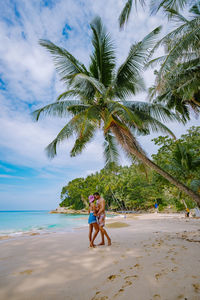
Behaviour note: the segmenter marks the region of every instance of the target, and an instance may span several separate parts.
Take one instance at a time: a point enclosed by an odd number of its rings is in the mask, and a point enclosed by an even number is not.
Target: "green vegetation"
[[[153,60],[149,63],[154,66],[157,62],[160,66],[159,70],[155,72],[156,77],[155,84],[149,91],[150,100],[151,98],[154,103],[161,103],[166,105],[169,109],[173,109],[184,117],[185,120],[189,119],[190,113],[193,109],[196,113],[200,113],[200,90],[199,86],[200,78],[200,2],[193,6],[189,9],[188,18],[174,10],[170,10],[170,21],[176,24],[175,29],[162,38],[153,49],[152,54],[159,46],[163,45],[165,50],[165,54]]]
[[[176,211],[183,210],[185,207],[184,201],[189,208],[193,208],[196,204],[161,176],[150,169],[145,169],[143,165],[136,163],[128,167],[124,167],[111,164],[109,168],[105,168],[101,171],[83,178],[78,178],[73,180],[63,187],[61,195],[62,201],[60,205],[70,207],[76,209],[80,209],[88,206],[88,195],[98,191],[105,197],[107,205],[107,209],[118,210],[145,210],[153,207],[156,200],[159,204],[159,211],[170,205]],[[181,138],[175,141],[168,136],[164,137],[160,136],[153,141],[160,147],[157,154],[153,155],[153,160],[160,166],[179,180],[192,188],[198,193],[200,192],[200,127],[191,127],[186,134],[181,136]]]

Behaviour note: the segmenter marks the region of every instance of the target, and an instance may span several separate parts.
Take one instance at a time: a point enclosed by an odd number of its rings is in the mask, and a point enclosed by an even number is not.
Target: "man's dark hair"
[[[96,192],[92,195],[96,196],[100,196],[101,195],[97,192]]]

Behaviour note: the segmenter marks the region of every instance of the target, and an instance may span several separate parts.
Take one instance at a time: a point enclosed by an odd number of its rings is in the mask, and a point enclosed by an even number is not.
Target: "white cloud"
[[[7,178],[20,179],[25,179],[25,177],[17,176],[12,175],[0,174],[0,178]]]

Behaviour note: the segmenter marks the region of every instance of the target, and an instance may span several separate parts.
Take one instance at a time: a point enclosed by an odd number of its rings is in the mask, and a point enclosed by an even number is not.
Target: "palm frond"
[[[69,138],[78,132],[80,124],[82,121],[83,120],[79,117],[81,116],[75,116],[66,124],[58,134],[56,138],[45,148],[46,152],[49,158],[52,158],[56,156],[57,152],[57,145],[65,140]]]
[[[110,114],[117,115],[119,119],[123,121],[126,124],[131,127],[140,128],[140,130],[143,126],[143,120],[139,117],[137,113],[136,113],[127,106],[122,103],[110,100],[108,104],[108,112],[109,110]]]
[[[61,77],[61,78],[65,83],[70,84],[72,76],[78,73],[83,73],[88,74],[88,72],[86,68],[83,63],[79,62],[72,54],[65,49],[61,47],[56,46],[55,44],[47,40],[41,40],[40,39],[39,44],[48,50],[51,54],[53,58],[55,65],[56,69]]]
[[[46,115],[61,117],[65,117],[68,113],[68,108],[71,106],[75,105],[82,106],[83,110],[87,108],[87,106],[83,105],[81,101],[77,100],[68,101],[70,100],[66,101],[61,101],[52,103],[45,106],[40,109],[36,110],[32,113],[33,118],[34,118],[37,122],[41,114]]]
[[[76,85],[77,84],[79,85],[83,83],[83,85],[88,82],[93,86],[93,88],[97,90],[100,94],[104,94],[106,90],[104,85],[97,79],[95,79],[95,78],[82,73],[78,73],[80,74],[75,75],[73,81],[74,81]]]
[[[119,24],[120,28],[124,28],[123,27],[127,22],[129,18],[130,13],[132,8],[133,0],[128,0],[125,5],[119,17]]]
[[[120,28],[123,28],[125,24],[126,23],[128,22],[131,10],[132,10],[133,2],[133,0],[127,0],[127,2],[126,2],[124,7],[123,10],[122,10],[118,20],[119,20],[119,24]],[[145,0],[135,0],[135,6],[137,11],[137,5],[138,1],[143,7],[145,4]]]
[[[144,129],[145,129],[148,134],[150,134],[150,132],[156,133],[158,132],[162,132],[164,134],[169,134],[174,139],[176,139],[176,137],[172,131],[165,125],[161,122],[154,118],[145,114],[143,116],[143,127],[144,127],[143,131],[142,132],[143,134]],[[140,131],[139,132],[140,134]]]
[[[64,92],[57,97],[57,101],[64,100],[71,96],[76,96],[74,97],[80,96],[77,90],[73,89],[74,90],[69,90]]]
[[[166,123],[170,121],[184,122],[181,117],[174,113],[169,109],[165,106],[161,104],[157,103],[153,103],[138,101],[123,101],[123,105],[127,106],[128,107],[136,113],[140,113],[145,114],[150,116],[161,122],[162,122]]]
[[[191,7],[189,12],[193,14],[194,17],[199,17],[200,15],[200,4],[198,0],[192,7]]]
[[[145,63],[147,62],[150,52],[155,43],[155,41],[162,27],[158,27],[155,29],[146,36],[145,36],[143,40],[134,45],[131,46],[128,56],[124,63],[120,66],[117,72],[114,85],[116,90],[116,94],[119,98],[122,97],[122,91],[123,87],[130,91],[130,93],[134,93],[131,87],[133,83],[137,82],[140,77],[140,73],[143,71]]]
[[[96,128],[96,126],[86,119],[84,119],[80,127],[79,134],[79,135],[76,139],[75,143],[70,153],[70,156],[73,157],[81,153],[86,146],[92,139],[94,136]]]
[[[102,23],[100,17],[96,17],[92,22],[91,24],[91,28],[93,32],[92,41],[93,46],[94,48],[92,56],[91,55],[90,71],[95,78],[105,86],[109,86],[111,82],[113,73],[113,70],[115,66],[115,62],[116,58],[115,57],[114,44],[111,38],[109,33],[107,33],[105,28]]]
[[[150,5],[150,10],[151,14],[155,14],[161,9],[163,9],[165,11],[171,9],[178,11],[183,9],[189,1],[187,0],[151,0]]]
[[[187,33],[178,40],[172,47],[169,52],[166,56],[165,60],[163,62],[159,71],[160,77],[163,72],[167,71],[170,67],[175,61],[177,59],[180,57],[180,53],[182,53],[183,49],[186,51],[188,50],[190,46],[192,41],[194,41],[194,38],[195,40],[197,35],[200,31],[199,27],[194,27],[193,30]],[[200,21],[199,19],[199,23],[200,25]]]
[[[103,144],[104,148],[104,152],[105,164],[106,167],[110,165],[112,162],[116,164],[118,164],[119,156],[119,152],[118,152],[116,140],[114,136],[108,132],[105,135],[105,140]]]

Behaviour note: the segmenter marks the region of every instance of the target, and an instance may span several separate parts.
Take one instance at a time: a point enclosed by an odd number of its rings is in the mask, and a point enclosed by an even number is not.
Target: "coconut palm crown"
[[[105,140],[104,143],[104,153],[107,166],[112,162],[117,162],[119,156],[118,145],[121,145],[122,148],[129,157],[135,157],[154,169],[177,186],[176,180],[148,159],[136,138],[136,134],[148,134],[152,131],[160,131],[174,136],[172,132],[162,123],[163,119],[165,122],[177,120],[181,119],[162,105],[130,100],[130,101],[125,100],[145,88],[141,73],[148,60],[149,55],[155,43],[156,38],[160,30],[160,26],[150,33],[141,41],[132,45],[125,61],[117,69],[114,44],[110,36],[103,25],[100,18],[96,17],[91,24],[91,28],[93,33],[92,38],[93,51],[90,57],[90,63],[88,68],[65,49],[57,46],[51,42],[46,40],[41,40],[40,44],[48,50],[52,55],[57,70],[66,87],[66,91],[57,97],[57,101],[42,108],[35,111],[33,114],[37,121],[42,114],[45,114],[62,117],[71,116],[71,118],[58,134],[57,136],[46,149],[49,156],[54,157],[57,152],[57,145],[64,140],[69,138],[75,135],[76,139],[70,154],[74,156],[81,153],[86,146],[93,138],[95,134],[98,130],[103,130]],[[182,184],[179,183],[183,190],[200,203],[199,196]]]
[[[164,103],[168,108],[172,108],[183,115],[185,119],[189,119],[191,108],[195,110],[198,114],[200,111],[200,59],[200,3],[199,3],[190,7],[189,16],[186,18],[175,10],[170,10],[171,14],[171,21],[175,22],[176,28],[163,37],[155,46],[152,52],[154,52],[159,46],[163,45],[166,51],[163,56],[156,58],[148,63],[154,67],[155,63],[160,64],[160,69],[156,73],[156,78],[155,85],[150,90],[150,96],[154,101]]]

